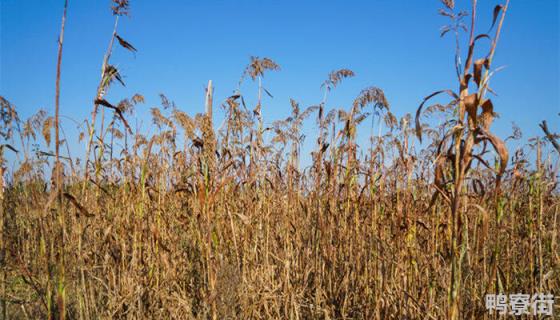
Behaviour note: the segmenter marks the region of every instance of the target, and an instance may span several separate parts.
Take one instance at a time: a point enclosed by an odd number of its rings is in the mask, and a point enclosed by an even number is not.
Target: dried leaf
[[[420,122],[420,117],[422,109],[425,103],[433,97],[442,93],[446,93],[453,97],[457,100],[459,99],[459,96],[451,90],[441,90],[435,92],[424,98],[422,102],[418,108],[416,113],[415,122],[416,130],[416,134],[420,142],[422,142],[422,130]]]
[[[507,165],[509,154],[504,142],[499,138],[486,130],[482,129],[481,131],[491,143],[500,158],[500,166],[498,172],[498,182],[501,177],[505,171]]]
[[[446,26],[441,29],[440,30],[440,37],[443,37],[446,33],[450,31],[450,28],[447,26]]]
[[[115,35],[120,45],[124,48],[134,53],[137,52],[137,49],[128,42],[123,39],[118,35]]]
[[[93,217],[94,215],[88,212],[77,200],[74,196],[69,193],[66,192],[63,194],[65,198],[66,198],[74,205],[79,212],[81,214],[87,217]]]
[[[485,130],[489,130],[491,124],[495,116],[495,115],[493,111],[493,105],[490,99],[487,99],[481,104],[482,112],[480,116],[480,121],[483,129]]]
[[[545,134],[546,137],[551,143],[558,153],[560,153],[560,145],[557,140],[555,136],[549,131],[547,123],[544,119],[540,125],[539,123],[539,125]]]
[[[438,9],[438,13],[443,16],[453,18],[454,16],[453,12],[450,12],[443,9]]]
[[[103,73],[102,86],[104,88],[108,87],[115,79],[120,82],[124,87],[125,85],[119,72],[117,68],[111,65],[106,65],[106,66]]]
[[[275,98],[273,96],[266,88],[262,87],[262,88],[265,92],[270,98]]]
[[[487,34],[480,34],[478,35],[474,38],[474,40],[475,42],[480,39],[484,38],[491,39],[491,37]]]
[[[11,150],[15,153],[18,153],[19,151],[9,144],[4,144],[0,145],[0,147],[1,149],[6,148],[10,149]]]
[[[93,102],[96,104],[100,105],[113,109],[119,117],[130,134],[132,134],[132,131],[128,123],[124,117],[121,110],[108,102],[104,99],[97,99]]]
[[[465,109],[467,112],[469,119],[471,119],[476,128],[477,116],[478,101],[478,97],[477,93],[473,93],[463,98],[463,102],[465,106]]]
[[[490,31],[493,28],[496,22],[498,16],[500,12],[503,8],[503,5],[497,5],[494,7],[493,14],[493,19],[492,24],[490,28]]]
[[[488,60],[484,58],[482,58],[475,61],[473,66],[474,72],[473,70],[474,76],[474,80],[478,87],[479,86],[480,88],[480,83],[481,79],[482,71],[483,66],[487,64],[486,60]]]

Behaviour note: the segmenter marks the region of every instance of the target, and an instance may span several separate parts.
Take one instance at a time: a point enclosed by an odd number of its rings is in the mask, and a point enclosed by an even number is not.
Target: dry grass
[[[118,18],[129,13],[129,1],[114,1],[115,24],[94,104],[91,123],[79,138],[88,138],[86,161],[63,154],[66,138],[56,138],[58,162],[50,152],[29,150],[35,144],[49,145],[58,122],[43,111],[25,121],[18,118],[15,106],[0,96],[2,144],[0,249],[3,313],[4,319],[47,318],[89,319],[106,318],[131,319],[479,319],[489,317],[484,305],[485,293],[558,293],[560,288],[558,152],[539,136],[509,154],[503,142],[489,131],[495,114],[486,94],[491,73],[491,61],[508,4],[495,11],[496,32],[490,54],[474,62],[474,43],[480,38],[472,33],[465,65],[456,65],[460,93],[444,89],[426,97],[418,110],[415,127],[410,114],[398,119],[390,112],[388,98],[379,87],[367,88],[345,109],[327,111],[327,98],[344,79],[355,75],[348,69],[331,72],[323,85],[326,94],[320,104],[304,109],[292,99],[291,116],[266,128],[260,112],[264,106],[262,78],[266,72],[280,69],[273,60],[253,57],[244,76],[258,81],[257,104],[252,111],[239,91],[222,104],[226,119],[219,130],[212,124],[212,88],[207,88],[206,113],[191,117],[162,95],[161,107],[152,109],[155,134],[147,137],[127,126],[133,109],[145,99],[139,94],[113,105],[103,97],[120,75],[109,62],[115,37],[123,48],[136,52],[135,48],[116,33]],[[300,169],[303,121],[315,115],[319,130],[309,166]],[[373,112],[386,125],[386,132],[372,137],[370,147],[356,143],[356,129]],[[463,16],[453,14],[454,1],[444,1],[444,14],[453,20],[448,30],[455,30]],[[17,168],[9,172],[5,168],[4,152],[17,151]],[[453,98],[447,105],[425,105],[430,98],[441,93]],[[422,117],[439,118],[449,119],[436,128],[421,124]],[[557,136],[544,124],[546,138],[555,148]],[[415,135],[428,139],[422,147],[415,145]],[[263,138],[264,131],[271,131],[272,139]],[[518,128],[509,139],[520,137]]]

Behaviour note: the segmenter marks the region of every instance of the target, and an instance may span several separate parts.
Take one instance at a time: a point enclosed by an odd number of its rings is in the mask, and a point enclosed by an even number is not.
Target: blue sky
[[[320,103],[322,96],[320,85],[332,69],[351,68],[357,75],[341,85],[329,98],[328,107],[348,107],[361,89],[374,84],[384,90],[391,104],[391,110],[398,116],[414,112],[424,96],[443,88],[457,89],[453,68],[453,37],[440,38],[438,29],[449,21],[436,13],[441,4],[438,0],[398,1],[381,0],[373,1],[266,1],[248,0],[226,1],[131,1],[131,16],[120,21],[119,34],[139,50],[135,56],[119,47],[111,59],[125,77],[126,88],[113,86],[107,100],[116,101],[139,92],[146,97],[146,104],[138,107],[139,122],[146,131],[151,125],[146,111],[159,103],[158,94],[163,93],[181,108],[192,115],[203,110],[205,84],[211,78],[215,86],[215,102],[220,103],[234,90],[251,55],[273,58],[283,70],[265,75],[264,86],[275,96],[264,103],[264,119],[271,121],[286,117],[290,113],[289,99],[293,98],[305,106]],[[495,109],[501,116],[494,124],[495,131],[503,137],[510,134],[512,120],[522,128],[525,138],[540,133],[537,123],[546,118],[552,127],[560,128],[560,24],[560,2],[555,0],[519,0],[511,2],[492,67],[507,66],[494,76],[491,85],[499,96],[493,98]],[[63,0],[0,0],[0,93],[18,107],[20,115],[24,118],[42,108],[54,114],[54,86],[57,43]],[[89,117],[99,77],[102,58],[112,32],[113,20],[108,0],[70,0],[62,65],[61,113],[78,121]],[[489,26],[495,1],[480,0],[478,32],[485,32]],[[247,82],[241,89],[250,98],[256,96],[256,87]],[[314,141],[314,121],[309,121],[304,130],[311,135],[307,140]],[[65,120],[66,134],[75,135],[75,123]],[[458,8],[467,8],[469,1],[457,1]],[[74,145],[72,149],[83,150],[82,146]]]

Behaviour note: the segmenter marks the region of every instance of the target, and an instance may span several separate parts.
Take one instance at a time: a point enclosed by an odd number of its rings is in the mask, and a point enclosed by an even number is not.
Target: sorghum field
[[[493,105],[490,80],[494,73],[493,58],[506,27],[509,0],[495,4],[492,26],[477,24],[477,0],[473,0],[470,12],[456,12],[453,0],[442,1],[440,14],[450,19],[442,31],[448,38],[465,31],[469,39],[456,65],[457,82],[419,98],[417,108],[398,120],[391,111],[391,102],[380,87],[369,87],[341,108],[327,107],[328,99],[354,72],[346,68],[329,72],[322,86],[325,98],[309,108],[291,100],[291,117],[275,121],[261,117],[268,91],[262,85],[264,74],[281,70],[273,59],[252,56],[241,81],[253,83],[254,92],[237,93],[218,103],[213,98],[212,81],[207,86],[205,113],[190,115],[162,94],[160,106],[152,108],[153,128],[149,135],[133,128],[134,109],[145,101],[141,94],[109,102],[107,92],[124,81],[110,56],[117,50],[136,52],[136,47],[118,34],[131,5],[128,0],[114,0],[106,13],[114,16],[115,26],[105,56],[100,58],[103,70],[91,108],[91,118],[85,120],[80,137],[65,136],[58,111],[66,13],[65,5],[60,30],[55,110],[40,111],[28,119],[19,118],[17,102],[0,96],[1,113],[0,272],[1,319],[474,319],[493,318],[484,305],[486,293],[560,293],[560,219],[558,114],[541,123],[541,134],[507,149],[505,142],[521,138],[520,128],[513,128],[510,136],[496,136],[492,127],[498,113],[508,113],[507,106]],[[373,118],[384,123],[386,131],[373,133],[367,145],[357,143],[357,128]],[[302,149],[304,120],[317,123],[313,150]],[[70,142],[87,146],[80,157],[70,156],[67,147]],[[221,124],[213,122],[213,112],[224,112],[226,120]],[[476,46],[483,41],[490,43],[488,52]],[[438,126],[430,125],[430,119],[441,119]],[[39,151],[32,147],[38,143],[46,147]],[[258,102],[249,106],[244,96]]]

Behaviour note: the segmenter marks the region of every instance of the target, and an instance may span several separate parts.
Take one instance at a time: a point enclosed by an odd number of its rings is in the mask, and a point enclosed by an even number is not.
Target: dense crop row
[[[134,46],[118,35],[118,20],[128,12],[128,1],[114,1],[115,28],[103,64],[103,73],[95,97],[92,115],[79,138],[86,142],[86,156],[79,160],[65,153],[67,142],[59,125],[58,106],[60,67],[57,79],[57,108],[53,118],[42,110],[28,120],[19,118],[15,106],[2,97],[2,157],[17,150],[12,171],[2,167],[1,218],[1,293],[4,318],[135,319],[272,319],[478,319],[489,316],[484,304],[485,293],[560,293],[560,275],[558,170],[560,165],[555,134],[543,123],[545,138],[536,137],[508,152],[503,141],[490,130],[496,113],[489,97],[493,57],[507,9],[507,3],[494,9],[491,33],[476,34],[476,0],[470,13],[454,12],[454,2],[446,0],[440,13],[452,21],[441,32],[458,34],[464,26],[470,35],[466,60],[456,59],[457,84],[422,98],[415,119],[409,115],[398,119],[391,113],[388,99],[379,87],[366,88],[345,109],[328,108],[328,96],[353,72],[346,69],[331,72],[323,85],[324,100],[308,109],[291,100],[291,117],[270,123],[262,119],[264,74],[281,68],[271,59],[252,57],[242,80],[256,82],[257,105],[248,106],[241,91],[227,99],[221,106],[226,120],[220,128],[211,120],[214,108],[211,82],[207,88],[206,112],[192,117],[162,95],[161,106],[151,109],[155,134],[146,136],[130,127],[133,108],[145,99],[139,94],[114,104],[105,97],[111,86],[123,81],[116,67],[111,64],[111,53],[118,48],[136,51]],[[387,130],[372,137],[368,146],[356,142],[357,127],[369,116],[383,122]],[[317,121],[316,147],[309,151],[310,166],[302,167],[302,127],[304,121]],[[430,105],[430,99],[438,94],[449,96],[449,103]],[[477,41],[491,41],[490,52],[477,52]],[[33,145],[55,146],[57,152],[31,151]],[[439,127],[422,122],[429,118],[442,118]],[[520,132],[517,128],[507,139],[519,139]],[[59,67],[64,39],[61,35],[59,55]]]

